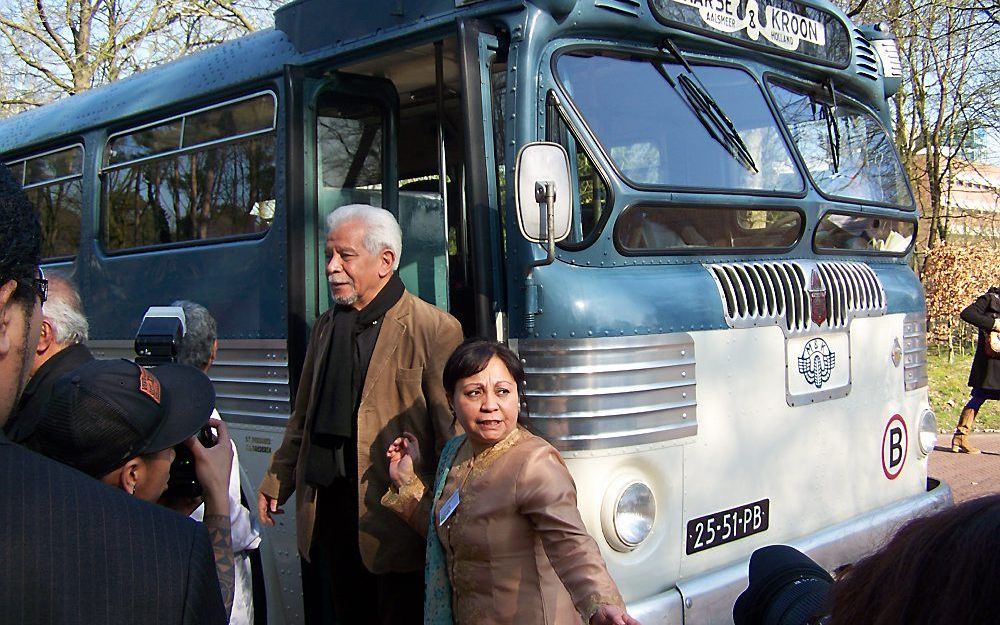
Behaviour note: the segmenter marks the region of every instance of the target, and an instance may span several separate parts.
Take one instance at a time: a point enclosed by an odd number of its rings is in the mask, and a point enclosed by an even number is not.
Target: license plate
[[[767,530],[769,523],[769,498],[687,521],[686,551],[688,555],[731,542]]]

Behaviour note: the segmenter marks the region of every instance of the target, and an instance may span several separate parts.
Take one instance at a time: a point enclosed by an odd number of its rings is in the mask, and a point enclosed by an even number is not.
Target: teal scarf
[[[434,511],[437,502],[441,495],[449,472],[459,449],[467,436],[463,434],[450,439],[442,450],[436,474],[430,519],[427,534],[425,581],[424,625],[453,625],[453,619],[451,602],[452,591],[447,569],[446,555],[436,530],[436,515]]]

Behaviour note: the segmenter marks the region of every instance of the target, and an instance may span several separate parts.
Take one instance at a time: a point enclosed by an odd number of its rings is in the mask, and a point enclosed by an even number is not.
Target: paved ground
[[[951,434],[939,434],[937,447],[930,457],[929,472],[931,477],[945,481],[950,485],[956,503],[969,499],[993,493],[1000,492],[1000,433],[992,433],[986,434],[979,433],[971,435],[970,442],[984,452],[976,455],[950,453]]]

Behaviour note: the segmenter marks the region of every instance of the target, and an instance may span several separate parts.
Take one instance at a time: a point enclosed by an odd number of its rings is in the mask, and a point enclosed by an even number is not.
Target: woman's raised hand
[[[389,471],[391,480],[397,488],[401,488],[413,480],[415,476],[415,466],[419,466],[420,460],[419,444],[416,438],[411,432],[404,432],[402,436],[393,440],[387,451],[387,456],[389,460]]]
[[[599,607],[590,620],[590,625],[641,625],[637,620],[630,616],[622,609],[614,605],[604,604]]]

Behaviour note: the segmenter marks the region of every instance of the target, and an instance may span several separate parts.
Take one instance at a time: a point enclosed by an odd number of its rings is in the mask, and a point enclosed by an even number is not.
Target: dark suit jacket
[[[73,344],[60,351],[47,360],[30,379],[23,392],[17,409],[4,427],[4,432],[11,441],[44,454],[44,450],[40,449],[34,441],[34,432],[42,418],[44,408],[50,396],[55,382],[63,375],[94,359],[88,348],[82,344]]]
[[[23,624],[129,624],[156,625],[205,623],[222,625],[227,622],[208,535],[201,525],[173,511],[143,502],[70,468],[15,445],[0,435],[0,613],[0,622]]]

